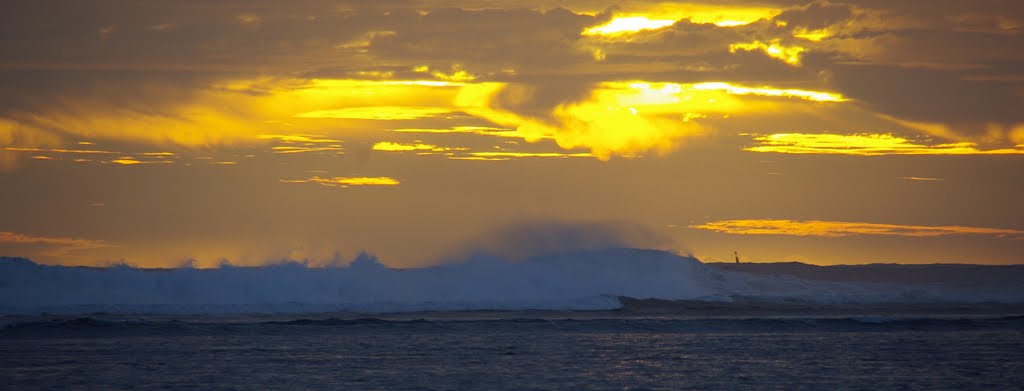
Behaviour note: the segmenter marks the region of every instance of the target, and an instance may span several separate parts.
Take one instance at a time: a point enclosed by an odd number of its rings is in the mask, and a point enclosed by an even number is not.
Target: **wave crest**
[[[101,312],[126,313],[302,313],[335,311],[384,312],[497,309],[502,310],[543,309],[593,310],[621,308],[619,297],[728,302],[741,297],[755,297],[763,300],[826,303],[870,302],[989,301],[1024,301],[1021,289],[1009,292],[991,292],[983,296],[937,290],[928,287],[867,283],[812,281],[790,276],[756,275],[707,266],[694,258],[657,250],[607,249],[550,254],[513,262],[491,257],[475,257],[463,262],[418,269],[388,269],[371,256],[363,255],[346,267],[312,268],[294,262],[260,267],[223,267],[216,269],[142,269],[125,266],[92,268],[39,265],[23,259],[0,258],[0,313],[78,313]]]

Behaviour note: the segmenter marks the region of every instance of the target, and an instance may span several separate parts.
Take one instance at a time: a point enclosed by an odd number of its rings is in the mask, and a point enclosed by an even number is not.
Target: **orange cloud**
[[[506,108],[532,100],[529,87],[504,83],[480,83],[463,86],[455,100],[455,105],[468,114],[485,119],[499,126],[514,128],[519,136],[528,141],[551,137],[563,149],[587,148],[600,159],[607,160],[613,155],[633,155],[649,151],[664,154],[671,152],[687,139],[708,133],[698,120],[711,114],[724,115],[779,110],[784,101],[843,102],[848,99],[833,92],[795,89],[782,89],[765,86],[753,87],[723,82],[707,82],[691,84],[669,83],[655,83],[643,81],[600,82],[590,90],[586,98],[557,105],[544,116],[532,116]],[[764,96],[777,99],[744,99],[744,95]]]
[[[303,134],[265,134],[256,136],[259,139],[274,140],[283,142],[296,143],[341,143],[341,140],[328,138],[322,136]]]
[[[395,186],[400,184],[400,181],[390,177],[337,177],[325,178],[318,176],[314,176],[308,179],[288,180],[280,180],[284,183],[313,183],[325,186],[345,188],[352,186]]]
[[[119,154],[120,152],[97,150],[88,150],[66,149],[33,148],[8,147],[4,150],[16,152],[37,152],[59,153],[82,154]]]
[[[984,150],[978,148],[977,144],[970,142],[962,142],[930,145],[917,143],[907,139],[889,134],[820,134],[780,133],[776,134],[756,136],[754,140],[761,144],[743,149],[747,151],[758,152],[769,152],[793,154],[840,154],[870,156],[903,154],[912,155],[979,155],[1024,154],[1024,147]]]
[[[435,107],[397,106],[369,106],[365,107],[353,107],[337,109],[320,110],[296,114],[295,117],[302,118],[358,119],[375,120],[409,120],[442,117],[452,114],[451,110],[445,108]]]
[[[327,138],[322,136],[303,134],[264,134],[256,136],[258,139],[269,140],[289,145],[279,145],[271,147],[272,152],[276,154],[292,154],[316,152],[334,152],[341,154],[344,149],[341,145],[342,141],[337,139]]]
[[[191,147],[214,147],[265,142],[290,143],[333,143],[341,141],[325,135],[367,120],[404,120],[446,117],[459,114],[451,103],[463,83],[433,80],[397,80],[303,79],[262,77],[222,80],[194,87],[187,99],[166,102],[161,96],[145,96],[139,99],[160,102],[140,110],[113,104],[102,99],[83,99],[71,100],[57,108],[18,113],[17,120],[0,119],[0,147],[41,148],[32,152],[97,153],[121,154],[119,152],[95,151],[91,148],[40,150],[44,147],[55,148],[70,141],[83,139]],[[26,142],[48,135],[45,129],[61,129],[62,138],[54,135],[43,142]],[[302,129],[294,133],[281,129]]]
[[[151,164],[170,164],[174,161],[166,160],[139,160],[133,157],[127,156],[126,157],[122,157],[108,161],[108,163],[112,163],[122,165],[128,165]]]
[[[796,66],[801,65],[800,55],[807,49],[799,46],[789,46],[783,45],[779,39],[775,39],[768,42],[764,42],[756,40],[749,43],[737,43],[729,45],[729,49],[730,53],[734,53],[738,51],[761,51],[768,56],[782,61],[788,64]]]
[[[400,152],[420,151],[431,152],[442,152],[460,148],[455,148],[443,147],[431,144],[418,143],[412,144],[407,144],[392,142],[378,142],[373,145],[372,149],[377,151]]]
[[[42,246],[50,248],[42,253],[55,257],[68,256],[69,253],[114,246],[103,241],[75,238],[34,236],[20,233],[0,231],[0,244],[5,244],[29,246]]]
[[[321,152],[334,151],[340,154],[343,148],[339,146],[313,147],[287,146],[275,146],[270,149],[272,149],[273,153],[278,154],[290,154],[314,152]]]
[[[918,237],[931,237],[966,234],[990,235],[1019,237],[1024,235],[1023,230],[976,227],[954,226],[927,226],[831,221],[808,220],[804,221],[788,220],[766,220],[752,219],[748,220],[729,220],[710,222],[689,227],[731,234],[752,235],[777,235],[800,236],[839,237],[858,235],[884,235]]]
[[[781,13],[781,9],[767,7],[743,5],[735,6],[716,4],[688,4],[668,2],[651,3],[647,2],[626,2],[618,5],[614,18],[605,23],[585,29],[581,34],[585,36],[600,36],[614,38],[625,36],[645,30],[653,30],[667,27],[681,20],[686,20],[698,24],[708,23],[720,27],[734,27],[747,25],[762,19],[769,19]],[[601,9],[589,9],[573,7],[575,11],[590,14],[596,14],[605,10]]]
[[[391,130],[392,132],[401,133],[415,133],[438,134],[471,134],[487,136],[513,138],[523,138],[516,130],[512,129],[491,127],[469,126],[457,126],[446,129],[424,128],[404,128]],[[550,137],[542,137],[545,138],[552,138]]]
[[[848,100],[840,94],[836,93],[821,91],[794,89],[782,89],[770,87],[752,87],[723,82],[704,82],[691,85],[694,90],[708,91],[721,90],[733,95],[750,95],[795,98],[812,101],[821,102],[844,102]]]
[[[615,35],[633,33],[643,30],[658,29],[674,24],[677,20],[669,19],[656,19],[652,20],[645,16],[632,16],[630,17],[617,17],[606,23],[601,25],[589,28],[583,31],[582,35]]]
[[[507,160],[513,158],[568,158],[573,157],[596,158],[595,154],[587,153],[570,153],[548,152],[472,152],[468,158],[464,157],[455,157],[455,159],[470,160]]]

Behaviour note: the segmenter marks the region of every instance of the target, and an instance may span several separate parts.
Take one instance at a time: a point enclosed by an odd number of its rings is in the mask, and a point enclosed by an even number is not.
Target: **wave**
[[[313,268],[293,262],[257,267],[146,269],[124,266],[93,268],[38,265],[26,259],[0,258],[0,314],[156,313],[173,314],[270,313],[455,311],[492,309],[501,310],[609,310],[623,307],[622,297],[639,299],[684,300],[709,303],[757,300],[785,303],[835,304],[839,303],[1024,302],[1024,289],[1014,284],[1007,289],[951,290],[933,286],[849,282],[815,281],[784,275],[759,275],[710,267],[693,258],[658,250],[608,249],[567,252],[537,256],[514,262],[491,257],[477,257],[461,262],[419,269],[390,269],[365,253],[345,267]]]
[[[245,321],[223,322],[167,320],[113,320],[88,317],[19,322],[0,328],[0,337],[24,337],[29,336],[66,338],[146,335],[151,336],[159,335],[314,334],[379,332],[425,332],[434,333],[455,332],[460,333],[514,331],[590,333],[788,333],[811,332],[880,332],[903,331],[926,332],[1024,330],[1024,316],[1003,316],[999,317],[941,318],[876,318],[872,317],[800,318],[721,318],[687,319],[615,318],[554,319],[542,318],[479,319],[411,319],[353,318],[296,319],[281,321]]]

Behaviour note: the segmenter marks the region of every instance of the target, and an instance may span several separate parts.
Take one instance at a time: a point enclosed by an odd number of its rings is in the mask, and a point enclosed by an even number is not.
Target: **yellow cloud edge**
[[[1023,230],[977,227],[955,226],[932,226],[833,221],[810,220],[800,221],[796,220],[748,219],[746,220],[731,220],[715,221],[688,227],[693,228],[731,234],[750,235],[776,235],[797,236],[842,237],[856,235],[879,235],[921,237],[931,237],[966,234],[1009,236],[1015,236],[1019,237],[1024,234]]]
[[[283,183],[313,183],[325,186],[339,187],[343,188],[351,186],[396,186],[400,184],[399,180],[389,177],[330,177],[326,178],[318,176],[314,176],[308,179],[286,180],[279,180]]]
[[[898,155],[991,155],[1024,154],[1024,148],[979,149],[977,143],[963,142],[930,145],[917,143],[905,138],[887,134],[872,134],[868,133],[850,134],[834,134],[779,133],[767,135],[760,135],[753,138],[759,145],[744,148],[745,151],[793,154],[837,154],[867,156]]]

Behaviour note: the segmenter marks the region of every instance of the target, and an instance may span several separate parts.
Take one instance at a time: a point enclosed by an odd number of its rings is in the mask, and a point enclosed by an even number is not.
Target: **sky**
[[[46,264],[167,266],[255,265],[288,258],[322,265],[369,250],[391,267],[422,267],[484,248],[603,244],[666,249],[712,261],[772,262],[797,261],[818,264],[903,263],[1023,263],[1024,243],[1024,9],[1017,0],[973,2],[944,0],[629,2],[589,1],[361,1],[37,0],[0,3],[0,255],[23,256]]]

